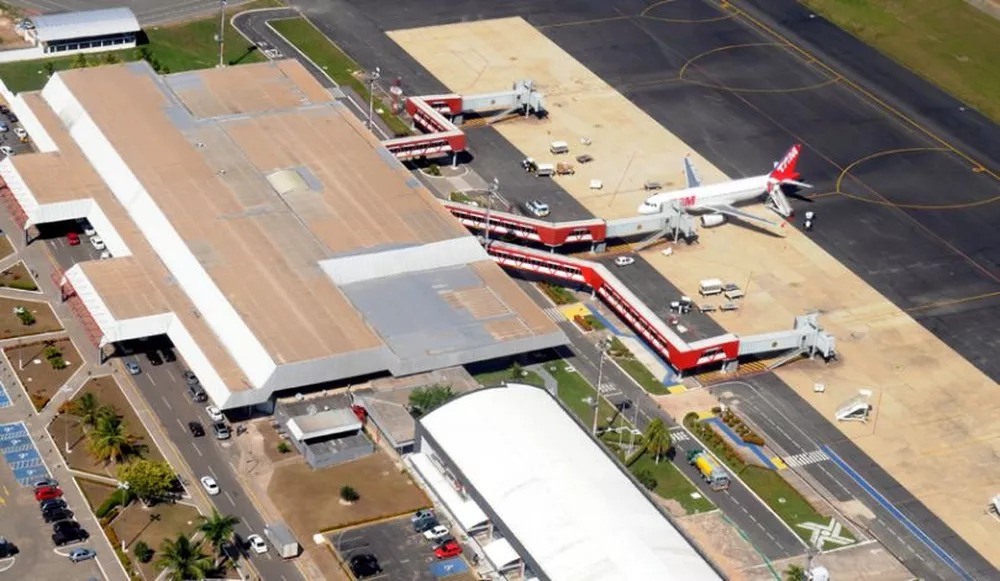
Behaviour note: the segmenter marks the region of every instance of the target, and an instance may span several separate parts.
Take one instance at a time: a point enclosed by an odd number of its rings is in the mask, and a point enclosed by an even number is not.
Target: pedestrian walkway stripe
[[[0,382],[0,408],[11,407],[12,403],[4,385]]]
[[[821,450],[816,450],[792,455],[783,458],[783,462],[790,467],[798,467],[820,462],[830,460],[826,453]]]
[[[690,441],[691,439],[687,432],[681,431],[670,431],[670,438],[674,443]]]
[[[544,312],[549,319],[557,323],[562,322],[566,320],[566,318],[562,312],[558,308],[554,307],[549,307],[542,310],[545,311]]]
[[[973,581],[973,577],[965,571],[953,557],[944,550],[891,503],[875,488],[826,445],[820,447],[835,464],[839,467],[877,502],[895,518],[946,564],[950,568],[966,580]]]
[[[3,452],[4,459],[11,468],[18,483],[24,486],[29,486],[34,480],[51,476],[37,448],[31,438],[23,422],[16,423],[0,425],[0,448]]]

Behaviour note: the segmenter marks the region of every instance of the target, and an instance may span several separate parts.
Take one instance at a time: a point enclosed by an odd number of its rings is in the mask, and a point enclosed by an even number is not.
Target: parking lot
[[[94,247],[84,233],[84,226],[74,220],[38,225],[38,237],[52,248],[52,253],[61,269],[66,270],[79,262],[99,259],[101,251]],[[77,234],[80,243],[72,246],[67,235],[71,232]]]
[[[371,554],[376,556],[382,569],[382,574],[369,578],[414,581],[433,581],[437,579],[460,579],[466,576],[455,577],[463,573],[473,579],[468,565],[462,556],[441,561],[436,559],[432,550],[432,543],[413,530],[409,515],[391,520],[330,533],[328,537],[342,559],[347,563],[354,555]]]
[[[16,155],[32,151],[32,147],[30,142],[23,142],[14,132],[22,128],[19,122],[13,120],[17,118],[11,114],[5,105],[0,105],[0,137],[0,147],[9,147],[13,155]],[[0,154],[1,159],[5,154]]]
[[[44,523],[31,486],[24,486],[23,470],[10,468],[19,461],[7,459],[0,467],[0,535],[15,545],[17,552],[11,559],[0,559],[0,571],[4,578],[57,579],[87,580],[104,578],[95,559],[73,564],[66,556],[73,548],[95,546],[88,542],[73,544],[56,548],[51,539],[52,525]],[[2,442],[6,456],[21,454],[29,450],[37,454],[35,444],[28,435],[20,431],[22,423],[0,425],[0,432],[11,436]],[[62,483],[67,496],[66,500],[71,510],[78,513],[86,513],[82,498],[75,489],[72,482]],[[100,532],[85,522],[84,526],[92,536]],[[37,462],[41,467],[41,478],[48,474],[39,458]],[[22,451],[6,452],[7,448],[19,447],[24,447]]]

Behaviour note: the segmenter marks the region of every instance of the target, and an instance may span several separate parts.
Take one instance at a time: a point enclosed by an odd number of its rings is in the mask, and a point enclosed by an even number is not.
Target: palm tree
[[[657,418],[650,422],[647,426],[644,434],[645,446],[646,451],[652,454],[657,464],[662,457],[669,455],[672,449],[673,445],[669,432],[664,423],[661,419]]]
[[[90,450],[97,459],[109,462],[119,463],[134,455],[139,454],[138,437],[128,432],[127,427],[119,416],[101,414],[97,419],[93,430],[88,433]]]
[[[158,552],[159,556],[155,564],[157,570],[168,570],[167,578],[171,581],[185,581],[193,579],[198,580],[205,579],[214,566],[212,559],[202,552],[200,543],[193,543],[189,537],[181,533],[174,539],[165,539]]]
[[[239,523],[240,519],[236,516],[220,514],[217,510],[213,509],[212,515],[208,517],[200,516],[201,522],[198,530],[205,534],[206,540],[210,542],[218,555],[222,556],[224,547],[231,539],[233,535],[235,525]]]
[[[84,393],[72,406],[71,412],[80,418],[84,425],[93,427],[102,413],[102,408],[96,396],[92,393]]]

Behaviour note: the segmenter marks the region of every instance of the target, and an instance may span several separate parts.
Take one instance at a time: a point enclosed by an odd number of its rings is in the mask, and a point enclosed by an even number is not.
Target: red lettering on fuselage
[[[689,207],[695,205],[696,201],[696,196],[688,196],[681,199],[681,205],[684,207]]]

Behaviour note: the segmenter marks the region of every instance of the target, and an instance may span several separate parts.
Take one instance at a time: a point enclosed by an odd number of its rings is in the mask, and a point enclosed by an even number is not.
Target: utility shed
[[[503,387],[482,389],[458,397],[418,420],[418,451],[446,470],[455,480],[444,486],[460,486],[483,510],[512,549],[498,544],[490,553],[504,565],[512,559],[511,550],[517,553],[536,577],[558,581],[645,581],[655,579],[714,580],[722,577],[647,495],[547,391],[533,386],[510,384]]]

